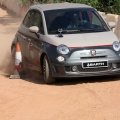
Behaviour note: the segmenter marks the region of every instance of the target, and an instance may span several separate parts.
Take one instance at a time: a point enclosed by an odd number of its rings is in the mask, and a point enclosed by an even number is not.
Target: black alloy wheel
[[[52,75],[49,63],[47,56],[45,54],[43,61],[43,75],[45,83],[50,84],[55,82],[55,80],[52,76]]]

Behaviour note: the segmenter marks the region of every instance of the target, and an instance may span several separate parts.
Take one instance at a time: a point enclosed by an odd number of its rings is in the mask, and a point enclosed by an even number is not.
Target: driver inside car
[[[82,19],[82,13],[79,13],[79,18],[77,14],[73,14],[73,16],[72,16],[70,24],[66,27],[69,29],[72,28],[76,28],[82,26],[80,25],[84,25],[87,21]]]
[[[73,14],[73,16],[72,16],[70,24],[66,27],[68,28],[77,28],[79,26],[79,22],[78,15],[77,14]]]

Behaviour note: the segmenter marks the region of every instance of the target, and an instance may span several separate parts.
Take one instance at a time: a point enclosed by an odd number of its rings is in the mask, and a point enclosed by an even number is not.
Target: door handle
[[[23,35],[20,36],[25,40],[28,39]]]
[[[30,37],[29,39],[28,37],[28,41],[31,41]]]
[[[26,40],[26,37],[24,36],[23,35],[23,39]]]

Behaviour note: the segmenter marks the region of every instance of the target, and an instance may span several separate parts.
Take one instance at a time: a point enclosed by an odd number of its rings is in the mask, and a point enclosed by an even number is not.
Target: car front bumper
[[[110,46],[98,46],[93,49],[94,48],[72,48],[69,54],[67,55],[61,55],[53,54],[54,56],[49,55],[52,74],[53,77],[81,77],[98,76],[112,75],[116,75],[120,74],[120,51],[117,52],[113,50],[113,48],[110,44]],[[65,58],[66,59],[62,62],[58,61],[58,56],[61,56]],[[74,65],[77,69],[75,72],[73,69]],[[95,66],[93,65],[92,67],[92,63],[95,64],[93,63],[97,64]],[[95,53],[95,55],[91,54],[94,53]]]
[[[114,61],[112,62],[113,61],[109,62],[108,67],[104,67],[88,68],[82,68],[82,64],[81,63],[79,64],[72,64],[62,65],[58,65],[52,64],[52,73],[53,77],[57,78],[66,77],[64,78],[68,77],[66,78],[77,77],[83,77],[98,76],[103,76],[110,75],[108,76],[113,75],[120,75],[120,61]],[[76,66],[77,70],[75,71],[73,71],[72,67],[75,66]]]

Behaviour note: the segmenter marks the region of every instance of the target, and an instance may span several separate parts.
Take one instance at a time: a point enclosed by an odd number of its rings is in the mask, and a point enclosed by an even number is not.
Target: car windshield
[[[54,10],[44,11],[46,22],[48,33],[49,34],[55,34],[59,33],[59,31],[60,29],[63,34],[68,34],[81,33],[98,32],[108,31],[109,29],[106,24],[101,17],[94,9],[90,8],[86,9],[88,8],[80,9],[82,8],[77,9],[79,8],[75,9],[62,9]]]

